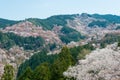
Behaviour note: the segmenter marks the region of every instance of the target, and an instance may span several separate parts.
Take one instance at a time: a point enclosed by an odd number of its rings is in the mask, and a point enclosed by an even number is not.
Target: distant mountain
[[[2,32],[11,32],[21,36],[27,37],[30,36],[35,36],[33,37],[39,36],[46,40],[47,41],[55,43],[58,42],[62,42],[67,44],[71,42],[71,41],[75,41],[75,42],[85,38],[99,39],[99,40],[103,38],[107,33],[119,33],[120,20],[120,16],[108,14],[104,15],[96,14],[92,14],[82,13],[82,14],[64,15],[56,15],[49,17],[45,19],[34,18],[30,18],[23,20],[17,21],[4,19],[0,19],[0,28],[3,28]]]
[[[85,38],[85,36],[87,37],[91,37],[91,36],[97,39],[100,38],[104,37],[107,33],[115,32],[119,33],[120,20],[120,16],[108,14],[104,15],[96,14],[92,14],[82,13],[82,14],[64,15],[56,15],[46,18],[47,19],[30,18],[23,20],[17,21],[4,19],[0,19],[0,27],[3,28],[5,33],[7,29],[7,32],[12,32],[16,34],[18,34],[24,36],[29,36],[27,35],[36,36],[38,34],[39,30],[35,32],[32,30],[31,30],[28,28],[37,29],[35,30],[39,29],[35,27],[41,27],[43,30],[43,32],[49,31],[54,34],[58,36],[60,40],[64,43],[70,43],[72,41],[79,41],[81,39]],[[20,30],[20,28],[24,23],[25,25],[23,26],[24,30],[23,28],[23,31],[20,31],[22,28]],[[27,21],[31,23],[31,25],[26,24]],[[38,35],[46,38],[46,37],[41,35],[41,33]],[[30,30],[25,30],[24,29],[29,29]],[[22,34],[24,33],[25,35]],[[101,37],[96,37],[99,36]],[[101,32],[102,30],[102,34]],[[47,34],[46,32],[45,34]]]
[[[19,22],[21,21],[17,21],[5,19],[0,18],[0,28],[4,28],[8,26],[11,26],[18,23]]]
[[[22,20],[18,21],[5,19],[0,18],[0,23],[1,27],[0,25],[1,29],[3,27],[10,26],[17,23],[21,21],[29,21],[36,25],[42,26],[44,29],[52,29],[54,25],[58,25],[59,27],[59,25],[64,26],[66,26],[67,22],[66,20],[74,20],[74,18],[78,17],[78,16],[83,18],[81,19],[84,19],[93,18],[97,20],[97,19],[100,20],[106,20],[107,22],[114,23],[120,23],[120,16],[109,14],[102,15],[98,14],[92,14],[82,13],[80,16],[80,14],[66,15],[57,15],[49,17],[45,19],[33,18],[29,18],[25,20]]]
[[[104,19],[108,21],[108,22],[115,23],[120,23],[120,16],[110,14],[102,15],[98,14],[94,14],[91,16],[97,19]]]
[[[54,26],[54,25],[61,26],[66,26],[67,22],[66,20],[71,19],[69,20],[73,20],[75,16],[76,15],[55,15],[57,16],[52,16],[45,19],[32,18],[26,19],[26,20],[31,22],[36,25],[42,26],[44,30],[45,29],[51,30]]]

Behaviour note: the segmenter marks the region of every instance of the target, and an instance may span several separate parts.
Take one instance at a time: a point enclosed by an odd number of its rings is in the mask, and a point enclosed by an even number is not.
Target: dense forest
[[[54,49],[59,45],[55,43],[51,44],[50,43],[46,44],[44,39],[41,37],[31,37],[33,36],[27,37],[19,36],[13,33],[7,32],[9,33],[6,33],[0,32],[0,48],[6,50],[6,51],[15,46],[23,47],[25,51],[28,50],[35,50],[36,52],[36,53],[22,63],[19,67],[17,73],[17,75],[14,72],[14,67],[10,65],[7,64],[4,68],[4,72],[2,76],[1,80],[14,80],[15,75],[16,75],[16,79],[17,80],[63,80],[67,79],[71,80],[75,80],[74,78],[70,78],[66,77],[63,76],[63,72],[67,70],[70,66],[74,66],[74,65],[78,64],[78,60],[85,59],[85,56],[95,49],[92,45],[93,44],[97,45],[97,48],[99,44],[99,48],[104,48],[106,45],[111,44],[115,42],[119,42],[118,45],[119,47],[120,45],[120,34],[106,34],[104,38],[101,40],[94,40],[90,42],[88,40],[88,44],[71,48],[69,48],[66,46],[64,46],[61,50],[59,54],[46,54],[48,53],[48,49],[49,47],[49,51],[54,51]],[[67,44],[71,42],[71,41],[75,41],[76,42],[86,38],[86,37],[76,30],[67,26],[67,19],[74,20],[77,15],[77,18],[81,16],[79,15],[73,14],[75,15],[60,15],[52,16],[48,18],[45,19],[31,18],[26,19],[25,21],[29,21],[33,23],[34,25],[42,27],[45,31],[48,30],[52,30],[55,24],[57,27],[62,26],[60,31],[58,35],[61,41],[65,44]],[[95,14],[91,15],[87,15],[97,20],[94,21],[94,20],[86,25],[90,28],[97,26],[105,28],[110,24],[120,23],[120,16],[110,15],[104,15]],[[5,27],[13,25],[21,21],[17,21],[2,19],[0,19],[0,28],[2,28],[4,29]],[[120,30],[120,26],[117,26],[116,30]],[[101,19],[103,20],[98,20]],[[40,51],[42,52],[37,52]]]
[[[67,22],[66,20],[69,19],[73,20],[75,15],[55,15],[57,16],[52,16],[46,19],[42,19],[32,18],[26,19],[26,20],[31,22],[36,25],[42,26],[44,30],[45,28],[45,30],[48,29],[46,30],[51,30],[52,29],[54,25],[62,26],[66,26]]]
[[[19,23],[21,21],[16,21],[12,20],[2,19],[0,17],[0,28],[5,28],[5,27],[13,25]]]
[[[29,21],[38,26],[38,25],[42,27],[43,27],[43,29],[51,30],[52,29],[54,25],[58,25],[59,27],[59,25],[64,26],[66,26],[67,22],[66,20],[70,19],[71,20],[75,20],[73,19],[77,16],[79,16],[79,14],[74,14],[72,15],[57,15],[49,17],[45,19],[34,18],[30,18],[26,19],[26,21]],[[120,23],[120,16],[108,14],[104,15],[96,14],[90,14],[84,13],[80,15],[86,14],[90,17],[97,19],[104,19],[105,21],[93,21],[92,24],[91,22],[89,26],[95,25],[96,23],[96,25],[105,26],[106,25],[106,20],[108,24],[109,23]],[[0,19],[0,28],[5,28],[5,27],[13,25],[19,22],[24,21],[24,20],[18,21],[4,19]]]
[[[120,23],[120,16],[108,14],[104,15],[96,14],[92,14],[94,15],[90,15],[94,18],[99,19],[104,19],[108,21],[110,23]]]
[[[72,41],[76,41],[74,42],[81,40],[79,39],[84,39],[86,37],[82,35],[77,31],[71,28],[67,27],[63,27],[61,30],[61,33],[63,33],[59,35],[61,40],[62,40],[62,42],[66,43],[70,43]]]
[[[43,38],[41,37],[25,37],[19,36],[13,33],[4,33],[0,32],[0,48],[3,48],[8,49],[16,45],[17,45],[24,48],[24,49],[29,50],[37,49],[41,47],[42,47],[45,42]]]
[[[23,63],[20,65],[17,76],[17,80],[27,80],[25,79],[32,80],[63,80],[67,78],[63,76],[63,72],[67,70],[69,66],[75,65],[79,59],[82,59],[86,57],[84,56],[90,52],[90,51],[94,49],[90,44],[86,44],[88,45],[80,46],[68,49],[66,46],[62,48],[61,52],[59,54],[49,55],[46,54],[46,51],[43,51],[34,55],[28,60],[27,60]],[[43,76],[41,76],[37,75],[39,74]]]
[[[108,22],[106,21],[101,21],[97,20],[99,21],[93,21],[87,25],[90,27],[99,26],[99,27],[103,27],[104,28],[108,26]]]
[[[62,33],[59,35],[59,36],[63,43],[69,43],[71,41],[79,41],[79,40],[84,38],[85,37],[81,35],[80,32],[77,31],[69,27],[67,27],[66,23],[67,25],[67,21],[68,19],[73,20],[75,16],[76,15],[59,15],[55,16],[52,16],[46,19],[44,19],[30,18],[25,20],[29,21],[38,26],[38,25],[42,27],[44,28],[42,29],[48,30],[52,30],[54,26],[55,25],[59,26],[63,26],[63,27],[60,32]]]

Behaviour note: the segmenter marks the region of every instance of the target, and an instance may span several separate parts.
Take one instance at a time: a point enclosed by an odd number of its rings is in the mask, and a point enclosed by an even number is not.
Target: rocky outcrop
[[[86,56],[86,59],[82,60],[79,60],[78,64],[76,66],[70,67],[65,73],[64,71],[64,75],[68,77],[73,77],[77,79],[75,80],[120,80],[120,48],[119,50],[116,46],[116,44],[112,44],[114,45],[110,45],[103,49],[97,49],[89,54],[89,55]]]

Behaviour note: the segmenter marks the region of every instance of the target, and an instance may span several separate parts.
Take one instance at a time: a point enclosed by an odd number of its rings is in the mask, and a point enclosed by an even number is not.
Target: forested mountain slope
[[[18,23],[19,22],[21,21],[10,20],[6,19],[4,19],[0,18],[0,28],[4,28],[8,26],[11,26]]]
[[[1,77],[4,71],[4,65],[9,71],[9,67],[12,67],[8,65],[5,64],[9,64],[12,65],[15,69],[15,75],[17,75],[17,69],[19,69],[18,72],[18,77],[23,76],[24,78],[24,72],[26,73],[27,71],[31,73],[35,71],[39,70],[44,72],[44,66],[46,72],[47,70],[49,75],[46,75],[46,77],[51,77],[49,78],[53,79],[53,75],[56,76],[54,79],[55,80],[58,78],[61,79],[67,79],[61,74],[70,66],[65,63],[66,59],[65,58],[67,57],[71,63],[71,61],[72,57],[74,60],[76,64],[78,59],[84,59],[86,54],[90,53],[91,49],[92,51],[94,45],[94,48],[103,48],[107,45],[112,43],[117,42],[120,40],[120,16],[106,14],[106,15],[82,13],[82,14],[62,15],[54,15],[45,19],[34,18],[30,18],[23,20],[16,21],[14,20],[0,19],[0,68],[1,72],[0,75]],[[70,54],[62,55],[62,57],[65,61],[61,60],[61,56],[60,57],[59,53],[68,53]],[[61,51],[62,47],[66,45],[69,49],[65,48],[65,51],[69,51],[67,52]],[[59,68],[59,70],[54,71],[50,68],[54,66],[54,68]],[[27,76],[28,79],[31,76]],[[49,63],[44,63],[44,62],[48,62]],[[66,66],[61,66],[61,65],[65,65]],[[35,61],[36,63],[32,62]],[[68,55],[70,56],[65,56]]]
[[[115,44],[110,45],[103,49],[97,49],[94,51],[93,51],[88,55],[87,55],[85,59],[81,60],[79,60],[79,63],[75,66],[71,67],[65,72],[64,73],[65,76],[72,77],[76,78],[76,80],[119,80],[120,78],[119,73],[120,75],[120,70],[119,72],[120,68],[120,47],[116,47],[119,45],[115,43]]]

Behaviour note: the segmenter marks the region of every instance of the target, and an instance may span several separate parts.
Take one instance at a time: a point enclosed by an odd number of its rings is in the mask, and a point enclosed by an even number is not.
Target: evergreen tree
[[[68,49],[66,45],[65,47],[63,47],[59,55],[59,59],[60,61],[65,60],[65,61],[67,64],[67,66],[74,65],[75,63],[75,61],[71,54],[69,49]]]
[[[27,67],[25,71],[18,79],[19,80],[32,80],[32,75],[33,73],[30,67]]]
[[[66,46],[64,47],[63,47],[59,55],[59,57],[53,64],[51,68],[52,72],[52,80],[64,80],[65,79],[63,75],[63,72],[66,71],[69,66],[74,64],[75,63],[74,60],[71,55],[69,50]]]
[[[9,65],[6,65],[4,68],[4,73],[1,78],[1,80],[13,80],[14,78],[14,70],[13,66]]]
[[[37,67],[34,71],[33,75],[33,79],[31,80],[50,80],[51,78],[51,73],[49,68],[48,63],[43,63]]]
[[[59,59],[55,61],[51,68],[52,72],[52,80],[58,80],[63,78],[64,79],[63,73],[66,69],[67,71],[67,66],[65,60],[60,61]]]

